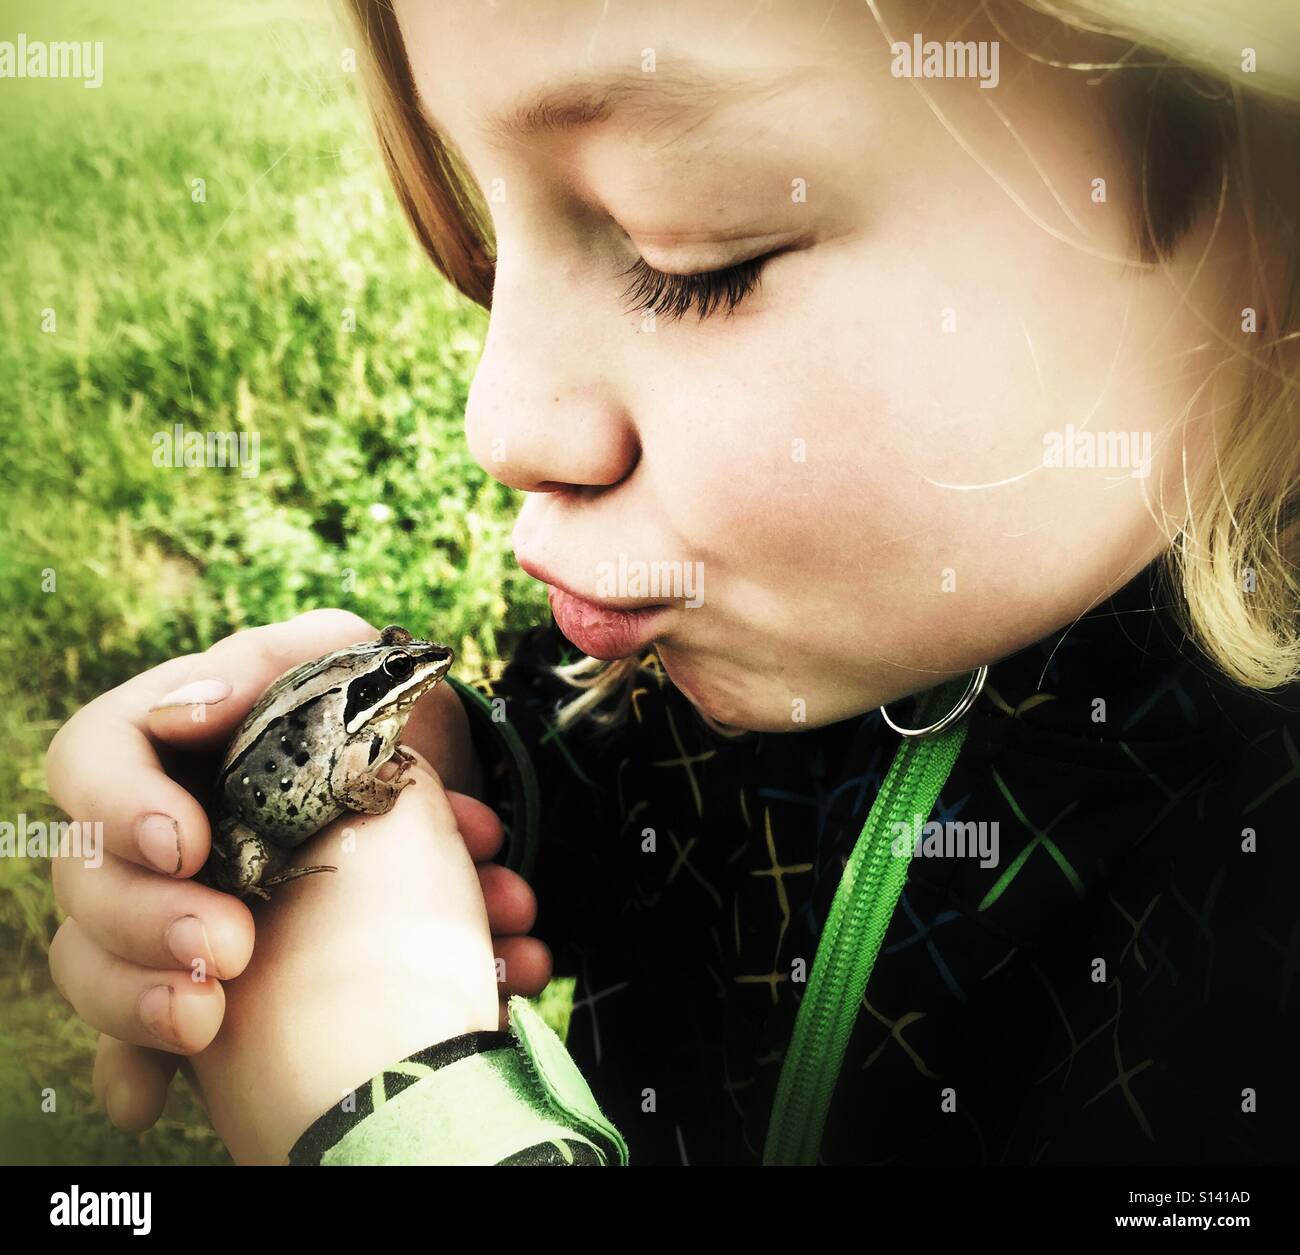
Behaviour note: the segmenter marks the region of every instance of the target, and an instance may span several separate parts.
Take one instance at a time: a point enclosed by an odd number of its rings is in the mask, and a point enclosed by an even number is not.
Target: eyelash
[[[653,269],[640,257],[618,277],[632,276],[632,281],[623,294],[623,300],[632,302],[631,311],[647,313],[673,321],[681,318],[693,308],[698,308],[700,322],[724,305],[727,316],[758,287],[764,266],[775,254],[768,254],[718,270],[686,275],[669,274]]]

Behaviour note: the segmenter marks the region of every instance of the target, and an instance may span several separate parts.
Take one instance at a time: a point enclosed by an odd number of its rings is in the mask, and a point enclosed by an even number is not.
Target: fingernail
[[[187,968],[191,968],[195,959],[201,959],[207,972],[214,976],[219,976],[206,931],[202,921],[196,916],[188,915],[173,922],[166,931],[166,942],[174,957]]]
[[[232,687],[227,681],[219,679],[205,679],[189,683],[165,695],[148,709],[155,710],[178,706],[199,704],[206,705],[216,704],[228,697],[232,691]]]
[[[159,813],[152,813],[142,817],[136,824],[136,834],[138,847],[145,858],[158,870],[168,875],[176,875],[180,870],[182,859],[177,822],[169,816]]]
[[[157,985],[145,991],[140,997],[137,1008],[138,1016],[145,1027],[157,1037],[176,1046],[180,1045],[173,1021],[173,991],[170,985]]]

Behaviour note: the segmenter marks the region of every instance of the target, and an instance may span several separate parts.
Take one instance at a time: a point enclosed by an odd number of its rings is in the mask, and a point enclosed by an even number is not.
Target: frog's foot
[[[247,891],[256,893],[265,900],[270,900],[270,895],[265,892],[265,887],[278,885],[312,874],[320,872],[337,872],[337,867],[330,865],[314,865],[303,867],[290,867],[263,879],[261,883],[263,887],[252,887]]]
[[[378,768],[368,760],[368,747],[364,744],[348,745],[336,759],[330,782],[332,796],[348,809],[362,814],[382,814],[391,810],[402,790],[415,781],[403,778],[415,759],[399,747],[395,748],[391,761],[396,762],[396,771],[390,779],[382,780],[375,774]]]

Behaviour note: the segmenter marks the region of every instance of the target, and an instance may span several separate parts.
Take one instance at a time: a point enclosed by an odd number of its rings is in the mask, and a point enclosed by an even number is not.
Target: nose
[[[488,334],[466,405],[466,436],[473,457],[490,475],[512,488],[542,492],[615,485],[629,473],[639,458],[638,433],[619,393],[626,381],[619,378],[620,346],[632,332],[618,311],[583,288],[580,268],[554,262],[507,271],[499,258]]]

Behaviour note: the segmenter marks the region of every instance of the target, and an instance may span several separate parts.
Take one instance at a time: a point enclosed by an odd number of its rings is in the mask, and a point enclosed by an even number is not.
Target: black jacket
[[[1300,1010],[1300,759],[1294,702],[1266,701],[1221,682],[1154,604],[1150,570],[1078,623],[994,665],[931,819],[982,828],[987,858],[915,854],[855,1021],[820,1147],[825,1164],[1295,1164],[1300,1097],[1292,1072]],[[355,1105],[326,1111],[294,1148],[293,1162],[760,1164],[778,1077],[840,874],[900,741],[875,712],[821,729],[728,738],[710,730],[647,655],[629,719],[612,732],[585,723],[559,734],[554,710],[573,693],[549,668],[577,657],[553,626],[528,632],[501,678],[478,685],[495,712],[463,691],[492,783],[490,798],[512,828],[514,866],[525,828],[541,837],[531,878],[540,902],[536,933],[553,949],[556,975],[577,977],[566,1052],[523,998],[512,1000],[512,1032],[478,1032],[431,1046],[369,1081]],[[529,777],[540,786],[540,825],[517,789]]]
[[[1149,571],[1074,625],[992,666],[965,744],[932,818],[997,826],[996,865],[973,858],[914,858],[856,1022],[821,1147],[823,1163],[1295,1163],[1300,1101],[1291,1073],[1300,1007],[1300,749],[1293,694],[1263,700],[1224,683],[1178,632]],[[709,730],[648,655],[631,717],[619,730],[554,731],[554,705],[572,694],[546,667],[577,656],[553,626],[528,633],[503,676],[483,690],[502,698],[537,767],[543,799],[542,845],[532,880],[541,904],[536,932],[554,951],[557,975],[577,976],[567,1047],[637,1163],[757,1164],[799,998],[796,961],[809,970],[840,873],[900,740],[875,712],[812,731],[725,738]]]

